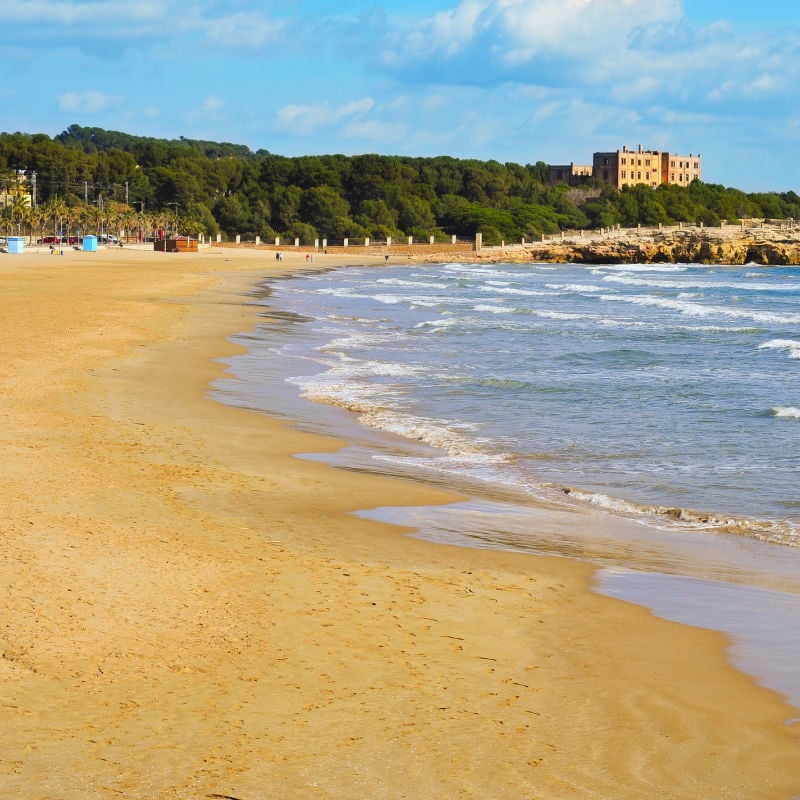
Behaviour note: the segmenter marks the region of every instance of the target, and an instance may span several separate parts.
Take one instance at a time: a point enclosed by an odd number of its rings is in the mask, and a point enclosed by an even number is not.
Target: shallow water
[[[345,438],[353,444],[333,459],[343,467],[420,478],[464,491],[475,500],[439,509],[382,509],[376,516],[419,528],[423,537],[473,546],[509,548],[581,558],[600,565],[599,589],[651,606],[658,613],[729,632],[743,650],[760,626],[731,611],[734,595],[767,608],[774,619],[796,626],[800,591],[800,495],[798,491],[800,420],[800,271],[794,268],[638,266],[455,265],[343,270],[279,281],[269,285],[269,316],[254,332],[237,338],[249,351],[228,361],[234,379],[217,382],[218,399],[292,419],[296,424]],[[785,678],[799,654],[796,641],[782,651],[773,638],[750,670],[800,704],[800,682]],[[702,613],[689,620],[683,600],[690,594]]]

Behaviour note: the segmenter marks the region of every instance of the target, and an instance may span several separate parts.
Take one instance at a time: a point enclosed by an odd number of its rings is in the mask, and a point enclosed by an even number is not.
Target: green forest
[[[417,158],[368,154],[285,157],[240,145],[188,139],[164,140],[74,125],[58,135],[0,133],[0,192],[13,194],[23,180],[27,191],[35,184],[36,208],[25,209],[20,202],[0,209],[4,229],[47,232],[55,223],[107,230],[164,227],[187,234],[270,240],[277,236],[310,245],[316,238],[384,241],[389,237],[414,236],[417,240],[471,238],[480,231],[486,244],[535,239],[564,230],[685,222],[717,225],[724,220],[733,223],[742,218],[800,219],[800,197],[795,193],[750,193],[697,180],[686,188],[675,186],[616,188],[591,182],[579,188],[548,185],[546,164],[541,161],[525,165],[444,157]]]

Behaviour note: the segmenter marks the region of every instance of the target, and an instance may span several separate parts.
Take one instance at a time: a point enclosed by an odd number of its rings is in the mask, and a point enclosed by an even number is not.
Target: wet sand
[[[339,470],[292,454],[335,451],[340,442],[299,432],[268,416],[222,405],[209,398],[208,384],[222,373],[217,359],[235,350],[225,337],[254,326],[257,310],[246,297],[260,277],[309,267],[301,256],[226,249],[191,255],[128,250],[0,257],[0,403],[1,573],[5,597],[0,609],[0,784],[9,796],[40,798],[193,798],[218,795],[240,798],[643,798],[788,798],[800,791],[800,753],[792,708],[728,664],[723,636],[654,618],[647,610],[590,592],[592,568],[570,560],[436,545],[348,512],[380,506],[445,502],[452,496],[418,484]],[[343,257],[318,255],[314,269],[343,264]]]

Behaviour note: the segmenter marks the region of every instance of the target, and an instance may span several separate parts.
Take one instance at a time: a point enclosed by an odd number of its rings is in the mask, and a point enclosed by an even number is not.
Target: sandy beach
[[[339,470],[292,455],[336,450],[343,443],[300,432],[268,416],[223,405],[209,398],[209,384],[223,372],[218,359],[235,351],[227,336],[254,327],[259,309],[247,301],[252,288],[265,276],[385,259],[319,255],[312,266],[302,256],[225,248],[190,255],[125,250],[0,256],[0,368],[2,529],[0,629],[0,785],[3,796],[35,799],[225,797],[246,800],[325,798],[731,798],[776,800],[800,794],[800,746],[795,709],[729,665],[724,636],[658,619],[644,609],[591,592],[592,568],[574,561],[435,545],[348,512],[381,506],[444,503],[455,497],[420,484]]]

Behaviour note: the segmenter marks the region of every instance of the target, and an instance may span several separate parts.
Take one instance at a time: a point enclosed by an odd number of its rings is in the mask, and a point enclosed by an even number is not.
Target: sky
[[[790,0],[755,3],[745,0],[364,0],[0,0],[0,131],[56,134],[75,124],[167,139],[186,138],[231,142],[285,156],[341,153],[455,157],[521,163],[591,163],[592,152],[638,147],[703,156],[703,180],[749,191],[800,191],[800,4]]]

